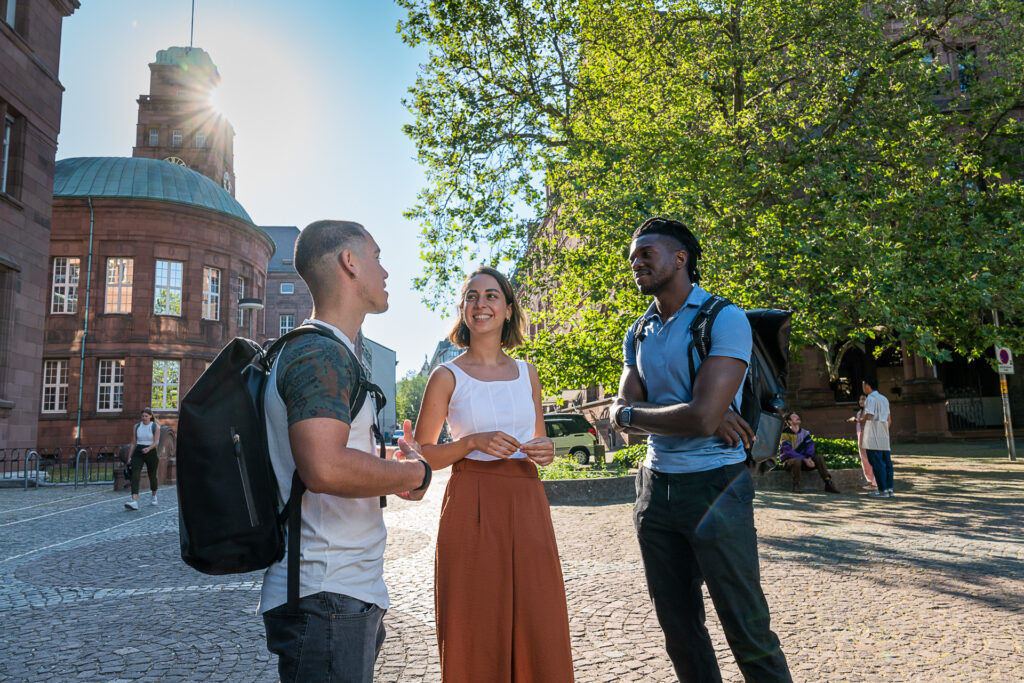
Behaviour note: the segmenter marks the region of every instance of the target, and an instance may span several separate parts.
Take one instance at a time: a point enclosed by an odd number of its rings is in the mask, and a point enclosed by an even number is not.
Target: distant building
[[[431,357],[425,361],[419,374],[423,376],[428,376],[432,373],[434,369],[440,365],[453,360],[464,353],[465,349],[458,347],[449,340],[446,339],[439,341]]]
[[[299,276],[293,264],[294,246],[300,232],[299,228],[294,226],[263,226],[262,228],[275,241],[276,249],[268,267],[264,334],[266,338],[276,338],[296,327],[311,314],[313,307],[312,296],[306,284]]]
[[[379,418],[379,425],[384,434],[386,441],[390,441],[390,437],[396,427],[396,395],[397,391],[396,372],[397,359],[395,351],[365,337],[360,334],[357,340],[357,348],[363,365],[370,374],[370,381],[379,386],[382,390],[386,398],[386,404]]]
[[[36,445],[42,367],[44,303],[47,297],[47,257],[49,250],[54,165],[60,121],[63,87],[58,78],[62,21],[80,7],[78,0],[51,0],[47,2],[0,0],[0,449],[30,448]]]

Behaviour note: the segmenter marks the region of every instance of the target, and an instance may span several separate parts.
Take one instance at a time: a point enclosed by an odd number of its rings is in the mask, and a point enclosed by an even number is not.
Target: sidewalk
[[[1024,460],[1008,463],[1002,443],[905,445],[896,448],[896,499],[759,492],[756,505],[764,585],[774,622],[797,681],[1020,681],[1024,658]],[[195,573],[178,559],[177,512],[172,490],[161,490],[161,505],[129,513],[122,508],[126,496],[95,487],[30,490],[0,489],[0,681],[275,681],[277,668],[264,648],[261,620],[254,615],[261,575],[213,577]],[[563,561],[578,681],[674,681],[646,592],[628,505],[554,507],[552,513]],[[388,636],[378,664],[377,681],[439,681],[433,626],[433,542],[446,473],[441,472],[421,505],[392,499],[385,513],[390,531],[385,573],[394,603],[386,618]],[[727,682],[741,680],[709,603],[708,623]]]

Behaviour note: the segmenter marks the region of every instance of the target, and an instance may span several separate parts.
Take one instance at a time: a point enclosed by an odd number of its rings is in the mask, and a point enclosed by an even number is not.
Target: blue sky
[[[411,116],[400,103],[426,52],[403,45],[395,30],[402,13],[390,0],[299,0],[287,3],[267,0],[197,0],[194,45],[209,52],[223,79],[216,101],[235,128],[236,196],[258,225],[305,225],[320,218],[346,218],[364,223],[381,245],[384,265],[389,270],[390,312],[366,318],[365,334],[398,352],[398,377],[419,366],[446,332],[452,320],[425,308],[410,282],[420,272],[418,227],[401,216],[426,181],[415,160],[415,148],[400,128]],[[81,8],[64,22],[60,74],[65,89],[57,159],[79,156],[130,156],[135,140],[138,95],[149,92],[149,64],[161,48],[188,45],[191,0],[83,0]]]

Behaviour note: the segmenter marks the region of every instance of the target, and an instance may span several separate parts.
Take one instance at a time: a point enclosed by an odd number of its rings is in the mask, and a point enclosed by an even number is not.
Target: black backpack
[[[742,388],[742,403],[738,412],[756,434],[756,441],[747,452],[748,464],[755,465],[776,459],[784,425],[785,400],[789,361],[789,342],[792,312],[773,309],[753,309],[745,312],[751,327],[753,342],[751,357]],[[733,302],[719,295],[711,295],[703,304],[690,325],[692,338],[687,354],[691,379],[697,375],[693,355],[695,350],[702,363],[710,353],[712,327],[719,313]],[[645,314],[634,325],[634,352],[638,352],[648,318]]]
[[[305,489],[296,469],[291,485],[289,500],[283,506],[270,458],[264,412],[264,391],[274,360],[286,342],[306,334],[318,334],[333,340],[351,353],[345,345],[327,329],[313,324],[300,326],[277,339],[266,351],[252,339],[236,338],[226,345],[181,401],[177,437],[177,492],[179,504],[179,533],[182,560],[198,571],[214,575],[244,573],[267,568],[285,554],[285,523],[288,527],[288,603],[290,612],[296,612],[298,597],[298,568],[301,519],[301,499]],[[385,400],[379,388],[367,381],[360,366],[358,386],[352,393],[351,414],[356,415],[370,393],[377,395],[379,409]],[[373,429],[384,457],[383,440],[375,419]]]

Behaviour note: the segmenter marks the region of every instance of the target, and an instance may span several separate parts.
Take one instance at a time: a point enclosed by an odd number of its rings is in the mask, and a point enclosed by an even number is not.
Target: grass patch
[[[614,463],[606,468],[593,467],[579,464],[573,458],[565,457],[558,457],[548,466],[539,468],[539,477],[543,480],[588,479],[613,477],[625,475],[629,473]]]

